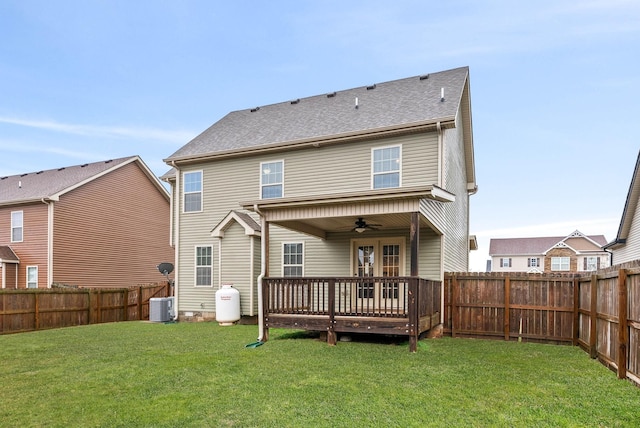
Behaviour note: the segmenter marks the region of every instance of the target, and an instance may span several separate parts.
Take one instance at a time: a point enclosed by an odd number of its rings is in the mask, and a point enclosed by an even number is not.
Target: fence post
[[[96,323],[101,323],[101,289],[97,289],[96,298],[96,306],[97,316]]]
[[[128,321],[128,317],[129,299],[129,291],[126,287],[123,291],[123,321]]]
[[[34,328],[36,331],[39,330],[40,319],[39,314],[39,294],[36,290],[36,292],[34,292]]]
[[[505,277],[504,288],[504,294],[505,298],[504,307],[504,337],[505,341],[509,341],[510,337],[510,289],[511,291],[510,282],[510,278],[508,275]]]
[[[597,275],[591,275],[590,312],[590,332],[589,341],[590,355],[593,359],[597,358],[597,281]]]
[[[617,373],[618,379],[625,379],[626,377],[627,360],[628,336],[628,304],[627,277],[627,273],[625,269],[620,269],[618,279],[618,298],[619,302],[618,315],[618,338]]]
[[[580,282],[577,277],[573,279],[573,284],[574,288],[573,292],[574,296],[573,301],[574,310],[573,317],[573,346],[577,346],[579,339],[579,318],[580,296]]]
[[[138,289],[137,302],[138,320],[142,320],[143,319],[142,314],[142,296],[143,290],[142,286],[139,286]]]
[[[457,277],[455,273],[452,275],[451,306],[451,336],[456,338],[456,321],[458,317],[458,310],[457,306],[458,294],[459,294]]]

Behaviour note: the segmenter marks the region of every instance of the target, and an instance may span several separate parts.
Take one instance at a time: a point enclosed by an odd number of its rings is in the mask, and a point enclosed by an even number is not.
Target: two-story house
[[[475,242],[469,233],[469,196],[476,191],[468,67],[429,74],[231,112],[165,160],[173,169],[164,177],[173,187],[173,239],[176,244],[176,303],[180,319],[205,319],[215,317],[215,292],[222,284],[233,284],[239,291],[243,316],[263,315],[261,284],[272,278],[360,278],[338,293],[351,304],[375,308],[403,306],[407,293],[402,282],[365,280],[361,278],[421,277],[441,281],[444,271],[467,271],[469,251]],[[306,296],[297,308],[308,307],[321,298]]]
[[[604,248],[607,239],[602,235],[587,236],[576,230],[575,232],[563,237],[541,237],[490,239],[491,272],[528,272],[532,273],[549,272],[565,273],[570,272],[592,271],[609,266],[609,254]]]
[[[163,281],[156,267],[159,262],[174,262],[174,250],[170,244],[170,197],[163,185],[138,156],[123,158],[16,175],[0,177],[0,274],[1,288],[48,288],[54,283],[84,286],[121,287]]]
[[[631,181],[616,238],[605,246],[612,254],[612,264],[620,264],[640,260],[640,210],[638,210],[638,204],[640,200],[640,154],[639,152]]]

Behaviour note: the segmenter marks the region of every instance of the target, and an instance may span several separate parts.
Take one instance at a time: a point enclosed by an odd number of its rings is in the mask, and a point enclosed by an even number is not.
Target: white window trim
[[[28,265],[26,268],[26,282],[25,282],[27,289],[34,288],[39,288],[38,277],[39,272],[38,271],[38,266],[36,265]],[[29,273],[30,269],[35,269],[35,276],[36,280],[35,281],[35,287],[29,287]]]
[[[201,288],[209,288],[213,287],[214,277],[214,254],[213,245],[209,244],[202,245],[195,245],[193,255],[194,253],[194,287]],[[197,271],[198,267],[206,267],[210,266],[211,270],[211,283],[207,285],[197,285]],[[202,265],[198,265],[198,248],[211,248],[211,265]]]
[[[302,271],[301,276],[305,276],[305,241],[292,241],[290,242],[282,242],[281,267],[281,276],[285,278],[285,266],[293,267],[302,266]],[[294,264],[285,265],[284,261],[285,253],[284,249],[287,244],[293,245],[302,244],[302,265]]]
[[[12,211],[10,215],[11,217],[11,223],[10,238],[11,242],[19,242],[24,242],[24,211],[20,210],[21,211]],[[16,240],[14,241],[13,238],[14,232],[13,234],[14,229],[18,228],[18,227],[14,225],[14,214],[18,213],[22,214],[21,215],[21,224],[19,227],[21,229],[21,238],[20,240]]]
[[[562,256],[553,256],[555,257],[551,257],[550,266],[552,271],[563,272],[570,271],[571,269],[571,259],[570,257]],[[563,264],[561,260],[559,264],[558,264],[560,268],[558,269],[554,269],[554,259],[563,259],[568,259],[568,264],[567,269],[562,269]]]
[[[260,169],[259,171],[260,175],[259,198],[260,200],[264,199],[262,195],[263,195],[263,188],[266,184],[263,184],[263,165],[267,164],[276,163],[282,163],[282,181],[279,183],[282,189],[281,196],[279,197],[284,197],[285,193],[284,181],[285,173],[285,162],[283,158],[279,160],[275,160],[265,161],[260,163]],[[278,183],[271,183],[266,186],[272,186]],[[269,199],[278,199],[276,198],[266,198]]]
[[[204,174],[203,170],[196,170],[192,171],[182,171],[182,213],[188,214],[195,213],[199,213],[203,211],[204,201]],[[200,173],[201,181],[201,190],[197,192],[186,192],[185,189],[186,182],[185,175],[194,173]],[[194,194],[199,192],[201,196],[200,199],[200,210],[190,211],[186,211],[186,205],[185,200],[187,194]]]
[[[374,151],[379,150],[390,148],[399,148],[399,169],[398,167],[399,181],[398,188],[402,187],[402,169],[403,171],[402,164],[403,164],[402,159],[403,159],[402,152],[402,144],[394,144],[385,146],[375,147],[371,149],[371,160],[370,164],[371,178],[370,177],[371,185],[371,190],[375,189],[374,184],[374,176],[382,174],[387,174],[390,172],[378,173],[374,173]]]

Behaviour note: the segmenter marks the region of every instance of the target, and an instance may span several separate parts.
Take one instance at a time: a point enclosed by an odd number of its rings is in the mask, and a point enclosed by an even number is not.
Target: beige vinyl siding
[[[0,208],[0,245],[9,245],[20,260],[18,267],[18,288],[26,288],[27,266],[38,266],[38,288],[46,288],[51,284],[47,284],[48,212],[48,206],[43,203]],[[23,242],[11,242],[11,214],[15,211],[23,211]],[[12,275],[11,282],[14,281]]]
[[[619,264],[629,262],[629,261],[640,260],[640,207],[635,210],[634,214],[626,241],[626,243],[619,248],[613,250],[613,264]]]
[[[273,155],[273,160],[284,159],[284,196],[288,197],[317,195],[329,193],[337,193],[371,189],[371,148],[402,144],[402,187],[437,184],[437,168],[438,154],[436,133],[383,139],[371,141],[328,146]],[[260,170],[255,166],[256,176]]]
[[[466,188],[467,184],[466,169],[464,153],[464,143],[463,132],[460,127],[443,130],[444,170],[444,188],[455,195],[455,202],[444,204],[446,230],[444,241],[444,270],[450,272],[464,272],[468,270],[469,248],[469,226],[468,222],[469,214],[469,196]]]
[[[255,290],[254,276],[250,268],[252,262],[251,241],[253,237],[245,235],[244,228],[235,221],[229,228],[225,230],[224,238],[219,239],[219,255],[220,265],[218,269],[219,275],[214,274],[214,289],[224,284],[231,284],[240,292],[241,312],[244,315],[251,315],[252,309],[251,301],[256,299]],[[261,269],[258,264],[257,269]]]
[[[403,163],[403,186],[429,185],[437,183],[438,169],[437,135],[432,133],[352,143],[347,143],[293,151],[225,159],[213,162],[183,166],[178,173],[201,170],[203,174],[203,212],[182,213],[182,184],[175,195],[174,215],[179,217],[177,233],[179,237],[179,271],[177,281],[179,311],[203,311],[202,304],[209,308],[209,302],[215,302],[215,290],[218,286],[218,245],[210,233],[231,210],[241,210],[240,202],[260,199],[260,162],[284,161],[284,197],[367,190],[371,189],[371,148],[402,143]],[[349,266],[350,257],[348,241],[325,241],[270,225],[270,275],[275,276],[282,275],[282,242],[305,242],[305,276],[337,275],[352,275]],[[194,249],[196,245],[214,245],[214,290],[194,286]],[[260,268],[258,256],[255,267],[258,275]],[[248,256],[243,271],[248,272]],[[259,216],[251,213],[254,219],[259,223]],[[256,237],[256,248],[261,245]],[[255,248],[256,255],[261,251]]]
[[[169,244],[169,202],[136,163],[129,163],[101,177],[95,179],[61,196],[59,201],[54,203],[53,257],[55,282],[84,286],[121,287],[162,281],[166,278],[155,268],[161,262],[174,262],[174,251]]]

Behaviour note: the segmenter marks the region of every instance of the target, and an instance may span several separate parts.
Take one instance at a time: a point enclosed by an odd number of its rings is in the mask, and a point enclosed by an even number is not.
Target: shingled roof
[[[385,130],[445,122],[452,126],[468,85],[469,67],[461,68],[381,83],[269,105],[231,112],[170,156],[166,162],[194,159],[226,153],[244,152],[259,148],[283,146],[365,134]]]
[[[539,255],[544,253],[559,243],[579,236],[572,237],[573,234],[568,236],[520,238],[514,238],[492,239],[490,241],[489,256],[511,255]],[[584,237],[589,239],[601,247],[607,243],[606,238],[602,235],[593,235],[589,236],[583,235]]]
[[[48,199],[54,200],[64,193],[106,173],[132,162],[138,161],[150,176],[155,178],[137,155],[116,159],[59,168],[10,176],[0,177],[0,205],[12,205]],[[161,184],[156,184],[165,191]]]

